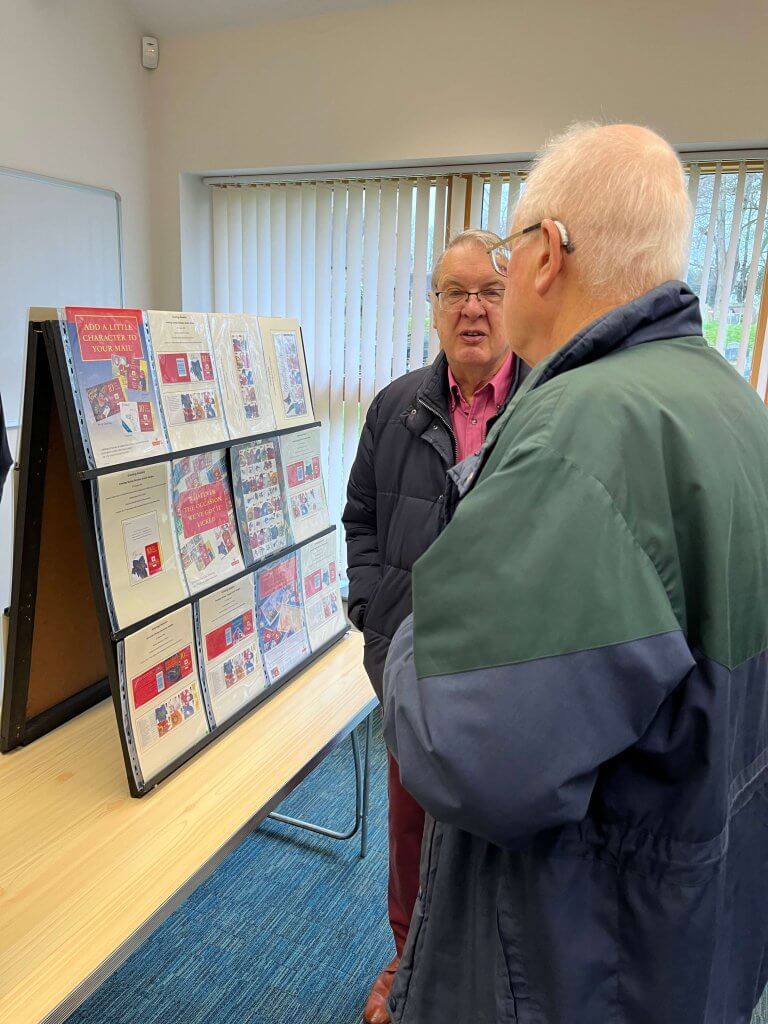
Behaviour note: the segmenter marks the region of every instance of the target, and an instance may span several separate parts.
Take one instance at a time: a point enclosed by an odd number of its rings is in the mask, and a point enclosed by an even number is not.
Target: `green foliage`
[[[726,347],[734,343],[738,345],[740,343],[742,328],[741,324],[733,324],[727,326],[725,343]],[[719,325],[719,321],[713,320],[704,322],[704,335],[706,339],[711,346],[715,346]],[[752,351],[754,344],[756,332],[756,324],[753,323],[750,328],[748,346],[748,352]]]

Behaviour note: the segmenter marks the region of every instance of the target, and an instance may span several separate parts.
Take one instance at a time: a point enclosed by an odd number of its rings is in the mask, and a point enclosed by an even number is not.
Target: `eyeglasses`
[[[500,276],[506,276],[508,263],[511,255],[512,247],[511,243],[518,238],[541,228],[544,221],[541,221],[515,232],[501,241],[486,248],[495,270]],[[568,253],[573,253],[574,246],[570,239],[566,227],[558,220],[552,220],[560,235],[562,248]]]
[[[438,301],[439,308],[444,311],[454,311],[462,307],[473,295],[484,307],[492,307],[500,305],[503,301],[504,295],[504,288],[492,288],[475,291],[466,291],[454,288],[444,290],[434,293]]]

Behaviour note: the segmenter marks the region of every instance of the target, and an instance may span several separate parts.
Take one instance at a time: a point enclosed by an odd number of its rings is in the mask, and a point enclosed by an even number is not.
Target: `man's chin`
[[[477,365],[484,364],[490,361],[490,356],[483,344],[476,345],[464,343],[460,343],[455,352],[454,357],[457,363],[469,365]]]

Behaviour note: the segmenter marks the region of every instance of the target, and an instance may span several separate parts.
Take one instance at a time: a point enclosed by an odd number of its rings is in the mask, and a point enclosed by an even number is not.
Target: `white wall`
[[[3,47],[0,67],[0,165],[113,189],[122,196],[125,266],[126,304],[139,306],[150,303],[152,279],[149,244],[147,103],[149,73],[140,66],[140,30],[122,0],[0,0]]]
[[[113,189],[122,196],[123,243],[126,305],[153,305],[149,238],[148,159],[148,73],[140,66],[140,32],[121,0],[0,0],[3,48],[0,70],[0,165],[47,176]],[[0,508],[0,611],[8,604],[10,583],[11,479]],[[0,209],[0,244],[12,259],[13,233]],[[18,431],[9,430],[10,449],[16,454]],[[56,299],[40,295],[39,304],[55,303]],[[0,637],[0,692],[2,687],[2,641]],[[20,335],[17,343],[22,347],[26,340]]]
[[[766,142],[768,134],[764,70],[768,26],[765,0],[690,0],[686,4],[659,0],[550,0],[412,0],[392,6],[203,35],[161,39],[160,66],[151,78],[153,159],[153,249],[160,300],[167,308],[180,304],[179,228],[179,176],[181,172],[299,166],[376,164],[414,159],[531,153],[551,134],[578,118],[622,119],[650,123],[676,143]]]

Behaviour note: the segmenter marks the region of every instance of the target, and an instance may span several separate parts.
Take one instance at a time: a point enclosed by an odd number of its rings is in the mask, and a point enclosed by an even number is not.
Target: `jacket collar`
[[[542,384],[564,372],[592,362],[608,354],[651,341],[702,335],[702,323],[698,298],[684,282],[670,280],[631,302],[610,311],[589,324],[543,363],[540,372],[533,371],[527,391]]]
[[[518,403],[528,392],[561,374],[616,352],[649,342],[686,337],[703,337],[699,300],[686,284],[680,281],[669,281],[630,302],[610,311],[588,325],[563,346],[533,368],[488,433],[485,443],[479,452],[460,463],[449,474],[456,491],[454,502],[470,490],[504,426]],[[450,516],[449,505],[447,501],[446,512]]]
[[[447,357],[441,349],[432,364],[431,371],[425,376],[416,393],[416,402],[424,401],[428,406],[435,408],[446,418],[450,416],[449,401],[448,372]]]

